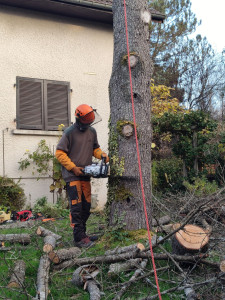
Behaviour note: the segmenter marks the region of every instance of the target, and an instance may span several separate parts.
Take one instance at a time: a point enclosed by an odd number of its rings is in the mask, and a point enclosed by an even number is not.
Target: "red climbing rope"
[[[128,29],[127,20],[126,5],[126,1],[124,0],[124,12],[125,20],[126,38],[127,46],[128,64],[130,81],[131,97],[132,103],[132,107],[134,126],[136,144],[137,156],[138,160],[139,172],[141,188],[142,193],[143,203],[146,221],[148,236],[149,243],[151,254],[152,261],[157,289],[158,293],[159,299],[162,300],[159,286],[156,268],[154,259],[154,255],[152,246],[150,230],[148,219],[146,204],[144,189],[142,173],[141,165],[139,148],[138,141],[136,123],[135,111],[134,107],[133,90],[131,71],[130,60],[129,48]]]

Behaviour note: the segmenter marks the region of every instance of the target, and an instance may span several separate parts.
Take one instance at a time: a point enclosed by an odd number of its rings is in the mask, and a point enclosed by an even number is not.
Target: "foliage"
[[[209,195],[214,193],[218,190],[218,186],[216,182],[215,181],[209,182],[206,177],[197,177],[196,179],[195,177],[193,183],[187,182],[189,181],[184,181],[183,183],[187,190],[197,196],[202,196]]]
[[[22,209],[25,203],[26,199],[23,188],[20,185],[20,181],[16,182],[12,179],[5,177],[0,177],[0,206],[3,207],[9,208],[11,211],[15,211],[20,210]]]
[[[173,139],[172,148],[174,155],[179,158],[183,159],[188,170],[193,172],[194,166],[194,162],[197,158],[200,165],[204,165],[206,159],[204,155],[204,149],[206,144],[210,139],[214,131],[217,127],[217,123],[205,113],[200,111],[192,111],[187,114],[180,113],[176,114],[170,113],[166,113],[160,117],[153,117],[154,134],[159,136],[164,133],[170,133]],[[196,136],[197,143],[195,146],[194,142]]]
[[[151,0],[150,3],[151,7],[165,14],[165,19],[163,23],[152,23],[150,29],[150,49],[152,58],[154,65],[154,70],[153,77],[157,85],[162,84],[174,88],[173,92],[173,96],[183,101],[183,91],[181,86],[179,86],[180,66],[184,53],[182,48],[186,40],[186,36],[194,32],[198,23],[194,13],[191,11],[191,0]]]
[[[155,117],[159,117],[163,116],[164,113],[176,113],[180,112],[182,113],[187,112],[180,104],[179,100],[177,98],[173,98],[171,95],[171,90],[174,90],[173,89],[164,85],[156,85],[154,84],[154,80],[152,80],[150,90],[151,88],[152,113]]]
[[[63,189],[66,184],[62,177],[61,169],[61,165],[54,155],[51,151],[49,147],[46,143],[46,140],[42,139],[37,145],[37,149],[33,152],[32,153],[28,150],[24,153],[25,158],[19,160],[19,169],[24,170],[28,168],[29,166],[33,165],[34,172],[33,170],[33,175],[35,170],[39,175],[37,179],[38,180],[41,176],[48,175],[53,178],[53,182],[50,186],[50,192],[54,192],[55,190],[60,194],[61,194]],[[60,126],[59,124],[59,131],[61,131],[64,126],[62,123]]]
[[[169,159],[164,159],[157,161],[153,161],[152,164],[152,184],[153,190],[164,191],[168,190],[173,191],[178,190],[176,189],[181,189],[182,185],[182,160],[180,159],[175,158],[171,158]]]
[[[46,218],[55,218],[64,216],[68,216],[68,211],[65,207],[64,203],[60,201],[55,205],[52,205],[47,202],[47,199],[44,195],[44,197],[37,199],[33,209],[32,210],[34,214],[42,213]]]

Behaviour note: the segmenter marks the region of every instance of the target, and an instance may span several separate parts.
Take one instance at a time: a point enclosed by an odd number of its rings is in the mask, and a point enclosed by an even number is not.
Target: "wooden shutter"
[[[70,126],[70,87],[69,82],[52,81],[46,80],[44,82],[44,88],[45,110],[46,114],[45,115],[45,119],[46,129],[49,130],[58,130],[58,125],[63,124],[67,127]]]
[[[44,124],[43,123],[44,119],[43,118],[43,80],[18,77],[17,78],[17,128],[22,129],[43,129]]]

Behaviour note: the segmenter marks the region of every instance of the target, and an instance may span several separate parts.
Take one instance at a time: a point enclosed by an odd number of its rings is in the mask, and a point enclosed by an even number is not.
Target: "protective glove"
[[[82,172],[83,168],[81,167],[75,167],[70,170],[77,176],[81,176],[85,174]]]
[[[106,153],[102,153],[101,156],[103,158],[105,158],[105,162],[108,163],[109,162],[109,158],[107,154]]]

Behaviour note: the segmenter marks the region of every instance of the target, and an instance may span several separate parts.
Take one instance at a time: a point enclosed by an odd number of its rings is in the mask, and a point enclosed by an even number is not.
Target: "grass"
[[[5,252],[0,252],[0,289],[1,287],[0,299],[10,299],[14,300],[23,299],[32,299],[36,294],[36,277],[43,246],[43,238],[36,235],[36,228],[40,225],[62,236],[64,248],[73,247],[73,242],[72,229],[69,225],[69,218],[64,218],[55,221],[42,224],[39,223],[32,228],[28,229],[1,229],[0,234],[15,233],[29,233],[32,237],[32,242],[26,246],[22,246],[19,244],[5,244],[6,247],[11,246],[12,250]],[[117,246],[124,246],[139,242],[146,244],[147,238],[146,231],[142,230],[134,232],[117,231],[115,230],[110,232],[106,230],[102,230],[103,235],[93,248],[86,250],[82,250],[82,257],[103,255],[106,250],[115,248]],[[73,273],[76,267],[65,269],[59,272],[53,271],[52,266],[50,270],[49,291],[48,299],[61,299],[59,300],[73,299],[82,300],[89,299],[89,294],[81,288],[73,286],[70,282]],[[101,299],[105,299],[109,300],[113,299],[117,291],[121,288],[121,284],[128,281],[134,272],[124,272],[117,276],[109,278],[107,274],[109,265],[100,265],[100,272],[97,279],[104,294]],[[130,287],[121,299],[128,299],[132,300],[141,299],[150,295],[157,294],[157,289],[151,286],[156,283],[153,275],[148,277],[152,284],[148,283],[143,280],[139,280]],[[9,289],[6,287],[9,281],[12,268],[18,259],[23,259],[26,264],[26,275],[23,289]],[[159,282],[161,291],[162,291],[177,285],[171,281],[179,282],[176,270],[172,267],[169,271],[159,272]],[[105,221],[103,215],[99,213],[95,214],[93,213],[89,219],[87,226],[89,234],[101,232],[99,228],[99,224],[104,225]],[[168,295],[163,296],[163,300],[171,299],[178,300],[182,299],[183,292],[174,294],[172,299]],[[169,262],[165,261],[156,261],[156,268],[168,266]],[[145,272],[152,271],[152,263],[149,261]],[[167,251],[171,250],[170,242],[166,242],[165,247]]]

